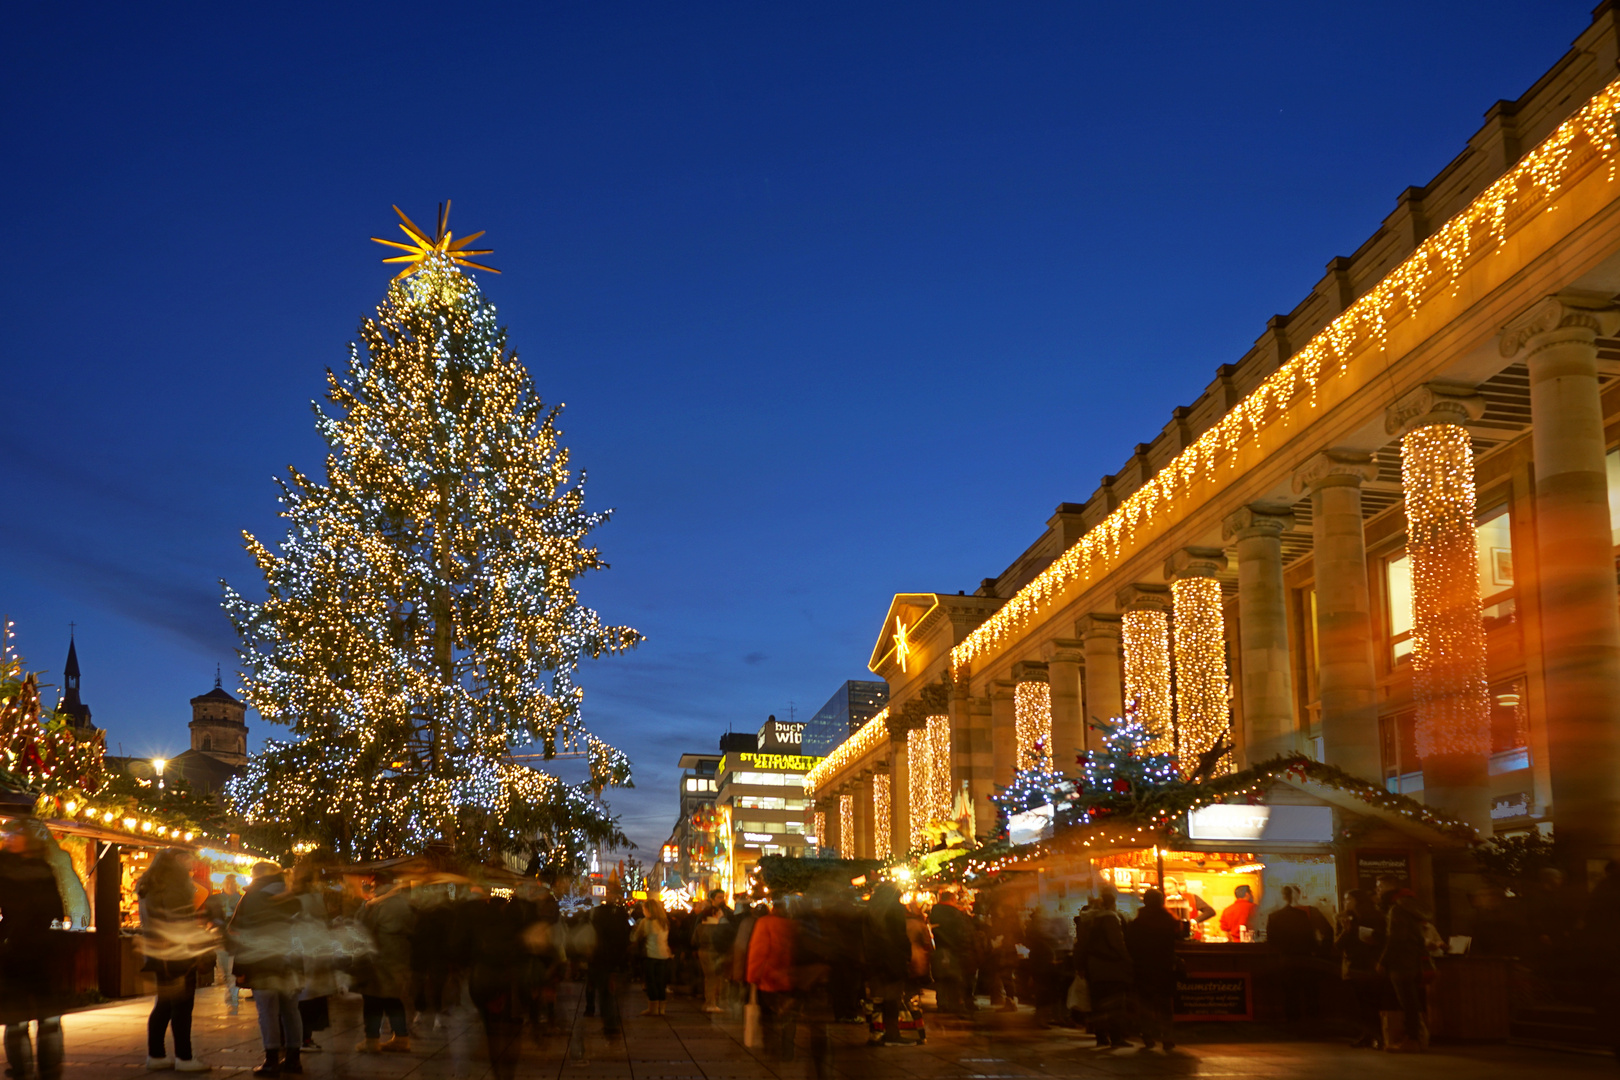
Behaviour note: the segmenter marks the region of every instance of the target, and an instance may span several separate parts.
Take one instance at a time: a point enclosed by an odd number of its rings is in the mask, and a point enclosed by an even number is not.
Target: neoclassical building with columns
[[[1037,539],[1002,572],[971,593],[899,593],[885,614],[869,668],[889,684],[889,707],[839,747],[811,774],[824,844],[861,858],[906,851],[969,804],[981,835],[996,819],[989,798],[1023,766],[1043,759],[1068,774],[1097,737],[1087,720],[1133,712],[1188,771],[1201,757],[1223,771],[1298,752],[1413,797],[1482,833],[1554,829],[1577,871],[1620,852],[1620,598],[1615,587],[1620,478],[1620,15],[1605,4],[1566,55],[1516,101],[1497,102],[1457,158],[1426,185],[1406,189],[1379,230],[1351,255],[1330,260],[1324,276],[1289,314],[1273,316],[1251,350],[1227,364],[1083,502],[1060,504]]]

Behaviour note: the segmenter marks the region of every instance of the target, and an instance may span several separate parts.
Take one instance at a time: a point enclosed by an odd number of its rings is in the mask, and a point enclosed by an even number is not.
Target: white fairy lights
[[[913,847],[926,843],[934,823],[949,819],[951,807],[951,741],[948,715],[928,716],[923,725],[908,731],[907,746],[908,786],[910,819],[909,833]]]
[[[887,741],[889,736],[887,724],[888,709],[884,708],[847,739],[836,747],[805,775],[804,783],[807,796],[813,796],[816,790],[847,767]]]
[[[1325,377],[1364,349],[1383,347],[1390,325],[1417,312],[1427,299],[1456,284],[1465,265],[1482,253],[1496,247],[1535,210],[1551,212],[1559,192],[1599,163],[1607,163],[1611,182],[1618,166],[1616,116],[1620,111],[1620,79],[1609,84],[1532,151],[1435,232],[1406,259],[1332,321],[1247,396],[1008,601],[950,652],[952,669],[958,671],[1009,642],[1074,583],[1091,580],[1098,571],[1120,559],[1138,531],[1212,475],[1219,460],[1235,465],[1234,451],[1255,439],[1304,393],[1314,406],[1316,389]]]
[[[1133,715],[1148,732],[1148,751],[1158,754],[1174,753],[1175,742],[1171,698],[1168,618],[1164,612],[1156,610],[1131,610],[1122,614],[1121,637],[1124,665],[1123,678],[1126,703],[1133,707]]]
[[[1051,762],[1052,707],[1049,683],[1042,681],[1020,681],[1014,687],[1015,733],[1016,737],[1015,772],[1030,769],[1048,769]]]
[[[1417,752],[1420,758],[1457,755],[1482,757],[1490,753],[1489,701],[1475,529],[1475,488],[1472,447],[1468,431],[1459,424],[1435,423],[1414,429],[1402,439],[1402,474],[1409,528],[1408,549],[1412,572],[1413,664]]]
[[[1213,577],[1182,577],[1170,584],[1173,601],[1177,752],[1184,777],[1191,777],[1200,755],[1225,741],[1229,731],[1224,624],[1220,583]],[[1224,758],[1215,775],[1229,771],[1230,761]]]

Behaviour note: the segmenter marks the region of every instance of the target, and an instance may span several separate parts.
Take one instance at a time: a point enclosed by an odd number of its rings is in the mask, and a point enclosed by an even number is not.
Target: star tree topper
[[[402,221],[400,226],[412,243],[405,244],[373,236],[372,241],[403,251],[408,254],[383,259],[383,263],[401,263],[406,264],[394,280],[403,279],[420,270],[433,258],[444,258],[456,266],[463,266],[499,274],[499,270],[473,262],[467,257],[491,254],[494,249],[470,249],[466,246],[483,235],[483,230],[456,241],[447,226],[451,203],[448,199],[440,204],[436,232],[431,239],[395,205],[393,209]]]

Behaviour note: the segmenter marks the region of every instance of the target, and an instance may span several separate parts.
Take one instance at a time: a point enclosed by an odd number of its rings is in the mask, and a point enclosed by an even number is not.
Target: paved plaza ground
[[[1612,1075],[1619,1071],[1612,1059],[1507,1045],[1437,1046],[1421,1057],[1349,1049],[1341,1043],[1288,1041],[1264,1028],[1202,1027],[1181,1032],[1186,1041],[1173,1052],[1093,1049],[1090,1037],[1069,1030],[1038,1030],[1028,1009],[1015,1016],[991,1014],[976,1029],[931,1027],[926,1045],[897,1048],[868,1047],[862,1026],[832,1025],[834,1076],[859,1080],[1006,1080],[1047,1077],[1230,1077],[1251,1080],[1292,1077],[1427,1077],[1478,1080]],[[605,1040],[599,1019],[581,1018],[579,986],[566,984],[558,1011],[567,1018],[562,1032],[535,1043],[526,1036],[519,1076],[568,1080],[732,1080],[813,1078],[802,1028],[798,1058],[784,1064],[743,1046],[740,1022],[705,1015],[691,998],[671,998],[666,1017],[639,1017],[646,1003],[639,988],[624,993],[625,1038]],[[490,1074],[475,1013],[457,1011],[439,1031],[419,1032],[411,1055],[355,1053],[360,1038],[358,998],[335,999],[332,1028],[318,1036],[326,1050],[304,1056],[307,1080],[340,1077],[362,1080],[487,1080]],[[65,1017],[67,1080],[131,1080],[144,1075],[144,1024],[152,999],[139,998]],[[197,1054],[216,1066],[213,1076],[243,1076],[262,1060],[253,1006],[245,1000],[237,1017],[227,1016],[219,988],[199,990],[194,1027]]]

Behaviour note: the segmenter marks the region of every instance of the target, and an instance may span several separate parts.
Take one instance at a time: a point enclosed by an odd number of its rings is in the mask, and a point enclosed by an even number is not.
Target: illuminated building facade
[[[725,751],[717,767],[715,805],[721,824],[721,874],[730,876],[720,884],[732,891],[746,890],[749,872],[762,856],[773,854],[802,857],[820,841],[812,831],[810,806],[804,791],[804,776],[821,758],[801,753],[804,724],[783,722],[771,716],[754,736],[728,736],[722,747]]]
[[[889,821],[856,826],[850,854],[874,854],[880,829],[899,852],[917,837],[913,792],[938,800],[934,783],[914,783],[919,767],[969,794],[978,833],[995,820],[989,799],[1040,741],[1055,769],[1072,774],[1093,737],[1084,720],[1136,711],[1188,772],[1202,758],[1218,772],[1297,752],[1419,799],[1485,834],[1554,828],[1578,877],[1596,860],[1620,855],[1620,363],[1620,112],[1620,14],[1605,4],[1565,57],[1519,99],[1494,105],[1462,154],[1426,186],[1406,189],[1378,231],[1349,256],[1337,257],[1294,310],[1271,318],[1252,349],[1215,369],[1214,378],[1081,502],[1061,503],[1029,549],[972,593],[901,593],[873,625],[883,627],[869,665],[890,687],[886,709],[834,749],[809,778],[816,809],[831,823],[876,805],[873,778],[883,776]],[[918,738],[937,716],[948,717],[948,738]]]
[[[718,788],[718,771],[721,755],[716,753],[685,753],[679,760],[682,773],[679,783],[680,814],[661,854],[661,881],[666,887],[677,888],[697,887],[704,891],[720,886],[720,846],[718,818],[714,803]]]

